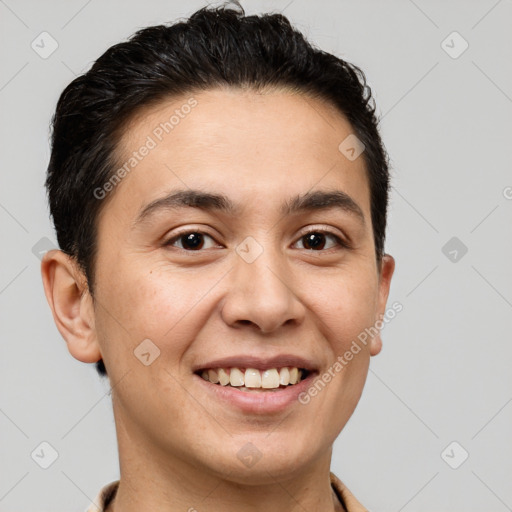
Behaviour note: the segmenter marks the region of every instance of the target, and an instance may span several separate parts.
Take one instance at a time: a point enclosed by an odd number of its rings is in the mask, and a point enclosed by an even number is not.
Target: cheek
[[[218,280],[218,275],[198,277],[189,272],[171,270],[157,265],[148,270],[140,265],[123,265],[119,264],[109,272],[109,278],[103,285],[98,295],[101,302],[106,307],[98,309],[96,328],[108,351],[116,352],[115,358],[124,358],[129,365],[133,365],[133,351],[145,340],[149,339],[160,349],[160,353],[167,365],[179,364],[182,356],[212,313],[208,293]]]
[[[194,298],[194,293],[190,291],[190,287],[184,286],[183,280],[178,278],[164,279],[155,271],[144,271],[139,267],[132,268],[118,264],[108,275],[108,279],[104,280],[101,287],[97,287],[98,302],[96,327],[99,337],[107,341],[109,350],[114,350],[119,353],[118,347],[129,348],[128,354],[133,354],[133,350],[144,340],[149,339],[159,347],[165,335],[170,336],[175,326],[179,324],[179,319],[185,316]]]
[[[337,355],[345,351],[358,336],[375,321],[376,301],[377,296],[376,279],[368,272],[364,274],[347,271],[324,280],[322,288],[317,286],[315,296],[315,308],[318,317],[323,325],[319,327],[324,331],[325,336],[330,342]]]
[[[360,398],[366,379],[370,360],[369,341],[361,341],[360,335],[364,336],[365,330],[374,324],[377,293],[377,280],[370,268],[340,272],[338,277],[326,281],[326,286],[321,305],[317,303],[317,311],[321,312],[320,318],[326,327],[325,335],[331,350],[330,365],[324,374],[324,378],[329,381],[326,392],[322,399],[328,404],[327,408],[332,413],[333,425],[344,425],[353,412]]]

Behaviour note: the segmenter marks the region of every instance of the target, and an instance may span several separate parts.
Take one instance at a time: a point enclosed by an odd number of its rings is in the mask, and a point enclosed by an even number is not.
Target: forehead
[[[362,157],[350,161],[339,148],[345,139],[353,134],[352,126],[334,106],[310,97],[283,90],[271,90],[261,93],[250,90],[228,88],[197,92],[163,101],[159,104],[140,111],[126,127],[118,148],[118,162],[128,170],[115,191],[114,201],[128,202],[137,210],[173,190],[186,188],[207,191],[221,192],[241,206],[250,202],[256,207],[267,208],[274,198],[277,210],[282,211],[284,197],[295,197],[317,188],[339,190],[350,195],[365,212],[369,213],[369,191],[364,161]],[[130,160],[134,165],[126,165]]]

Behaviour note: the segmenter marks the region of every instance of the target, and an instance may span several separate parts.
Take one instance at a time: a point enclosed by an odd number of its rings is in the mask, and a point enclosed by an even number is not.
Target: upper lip
[[[198,364],[193,366],[193,372],[209,369],[220,368],[252,368],[260,370],[287,367],[296,367],[312,371],[316,370],[315,365],[310,361],[302,357],[289,354],[284,354],[270,357],[257,357],[253,355],[237,355],[213,360]]]

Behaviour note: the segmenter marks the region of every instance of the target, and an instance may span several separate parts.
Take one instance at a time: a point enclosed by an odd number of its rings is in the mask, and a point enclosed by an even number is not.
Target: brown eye
[[[175,242],[181,242],[181,247],[177,247],[184,250],[195,251],[200,250],[204,248],[205,241],[205,237],[213,240],[211,236],[199,231],[191,231],[189,232],[185,232],[177,235],[164,244],[167,246],[175,246]]]
[[[329,249],[336,246],[341,247],[348,248],[348,244],[343,241],[337,236],[332,233],[326,231],[317,230],[311,231],[301,237],[300,239],[303,243],[305,250],[313,250],[320,251],[325,249],[326,243],[326,239],[329,238],[333,239],[335,243],[326,249]]]
[[[325,245],[325,240],[326,236],[322,233],[310,233],[302,237],[306,249],[323,249]]]

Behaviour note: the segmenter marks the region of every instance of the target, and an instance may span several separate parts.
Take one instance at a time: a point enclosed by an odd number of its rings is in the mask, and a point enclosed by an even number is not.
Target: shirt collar
[[[93,503],[87,508],[85,512],[104,512],[106,508],[109,504],[114,498],[117,492],[120,480],[116,480],[111,482],[103,487],[99,492],[96,497]]]
[[[331,486],[335,492],[347,512],[368,512],[366,508],[359,502],[341,480],[339,480],[331,471],[330,478]],[[106,508],[114,498],[117,492],[120,480],[116,480],[104,486],[99,492],[94,502],[85,512],[104,512]]]

